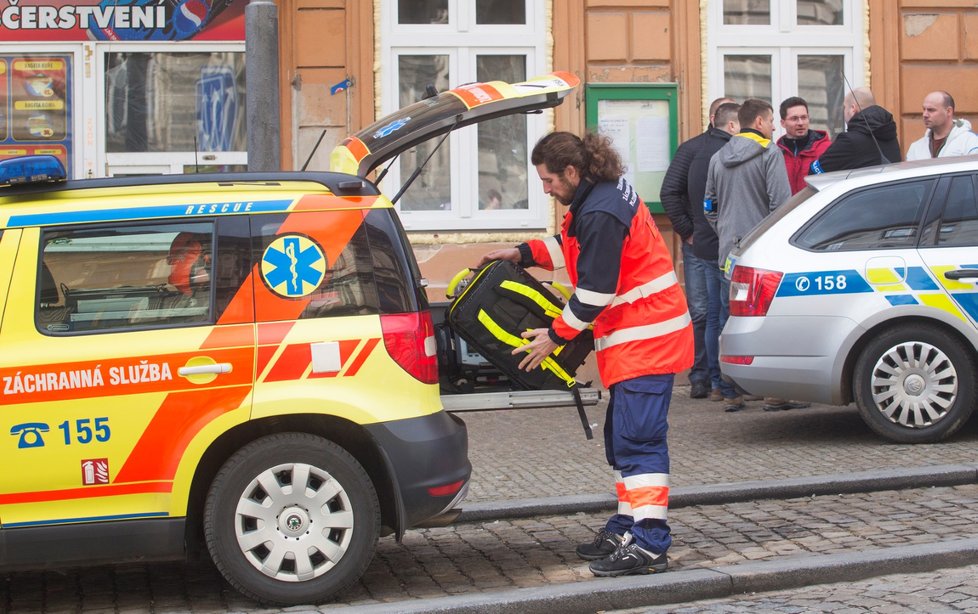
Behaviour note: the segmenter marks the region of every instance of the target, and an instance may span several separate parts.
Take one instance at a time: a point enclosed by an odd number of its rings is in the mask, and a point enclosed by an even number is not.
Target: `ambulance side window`
[[[161,224],[133,224],[87,228],[46,229],[42,235],[38,275],[35,321],[39,331],[45,334],[69,334],[193,325],[213,322],[213,285],[214,225],[211,221]]]

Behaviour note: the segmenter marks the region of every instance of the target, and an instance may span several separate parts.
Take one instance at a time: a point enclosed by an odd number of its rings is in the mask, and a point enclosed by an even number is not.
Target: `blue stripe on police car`
[[[861,275],[856,270],[836,270],[834,271],[826,271],[791,273],[785,275],[778,289],[776,296],[802,296],[872,292],[873,290]]]

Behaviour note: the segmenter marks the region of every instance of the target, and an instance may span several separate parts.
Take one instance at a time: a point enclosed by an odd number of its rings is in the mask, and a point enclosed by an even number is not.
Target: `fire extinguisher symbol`
[[[83,485],[109,484],[109,476],[108,459],[103,458],[101,459],[88,459],[81,462]]]

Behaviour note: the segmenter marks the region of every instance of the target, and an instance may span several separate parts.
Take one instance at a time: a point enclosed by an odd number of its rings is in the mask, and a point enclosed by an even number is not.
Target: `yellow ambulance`
[[[552,75],[522,84],[489,83],[464,86],[406,108],[351,137],[332,156],[340,172],[154,176],[68,181],[55,158],[40,156],[0,161],[0,442],[5,467],[0,476],[0,571],[125,561],[181,558],[205,547],[228,581],[243,593],[267,604],[320,603],[359,578],[370,562],[379,536],[452,521],[471,474],[464,422],[443,410],[439,392],[434,330],[418,268],[392,204],[367,177],[377,165],[418,142],[484,118],[554,106],[578,83],[572,75]]]

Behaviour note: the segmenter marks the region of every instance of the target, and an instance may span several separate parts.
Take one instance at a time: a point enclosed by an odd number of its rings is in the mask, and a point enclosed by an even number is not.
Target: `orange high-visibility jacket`
[[[543,240],[534,240],[520,246],[523,264],[540,266],[549,270],[565,266],[576,291],[551,327],[550,336],[559,343],[567,342],[592,324],[600,377],[605,386],[644,375],[676,373],[691,366],[693,361],[693,332],[685,298],[675,273],[669,252],[648,209],[629,184],[622,178],[618,183],[582,181],[564,218],[560,234]]]

